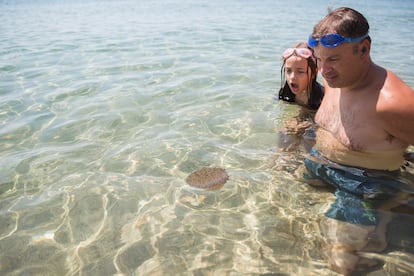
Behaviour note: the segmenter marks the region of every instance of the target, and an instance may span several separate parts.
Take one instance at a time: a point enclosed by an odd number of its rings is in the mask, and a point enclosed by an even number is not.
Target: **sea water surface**
[[[409,0],[379,1],[270,1],[217,0],[106,1],[0,0],[0,275],[262,275],[335,275],[324,256],[324,238],[319,223],[334,197],[333,192],[314,188],[300,177],[306,151],[301,145],[289,150],[281,150],[278,134],[289,119],[297,115],[298,107],[273,100],[280,86],[281,52],[287,47],[306,39],[316,22],[325,15],[329,7],[350,6],[364,13],[371,24],[372,54],[374,61],[394,71],[413,88],[414,53],[409,47],[414,39],[414,2]],[[384,264],[369,273],[373,275],[407,275],[414,272],[414,241],[412,212],[397,213],[388,228],[388,246],[384,251],[370,255]],[[190,173],[203,167],[223,167],[231,177],[221,190],[211,192],[191,189],[184,180]],[[408,164],[407,173],[414,173],[413,164]]]

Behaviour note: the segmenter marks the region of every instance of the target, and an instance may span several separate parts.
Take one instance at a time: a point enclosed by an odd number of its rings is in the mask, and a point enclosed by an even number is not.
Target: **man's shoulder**
[[[414,93],[414,90],[397,75],[397,74],[390,70],[386,70],[387,73],[384,85],[384,91],[387,92],[392,92],[403,91],[409,93]]]
[[[385,80],[384,84],[381,90],[378,101],[379,107],[383,106],[386,107],[389,105],[399,105],[401,106],[408,105],[412,107],[414,103],[414,90],[400,78],[400,77],[390,70],[387,70],[387,76]]]

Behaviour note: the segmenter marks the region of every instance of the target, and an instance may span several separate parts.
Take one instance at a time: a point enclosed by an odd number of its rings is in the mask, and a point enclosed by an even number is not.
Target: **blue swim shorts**
[[[329,209],[325,214],[328,217],[339,220],[357,224],[370,225],[377,225],[379,221],[377,207],[386,200],[391,198],[400,191],[406,191],[413,192],[413,188],[404,183],[399,176],[399,171],[392,172],[375,170],[367,170],[360,168],[341,165],[327,159],[313,148],[309,157],[305,159],[304,163],[308,172],[304,177],[307,179],[318,179],[331,186],[336,188],[335,196],[336,196],[335,202],[331,205]]]
[[[412,190],[412,188],[407,186],[399,177],[399,171],[386,171],[366,169],[342,165],[329,160],[322,156],[319,152],[314,149],[312,149],[309,157],[305,159],[304,163],[307,169],[308,173],[304,178],[315,179],[319,179],[326,183],[344,191],[360,196],[366,199],[387,199],[392,197],[400,190],[408,189]]]

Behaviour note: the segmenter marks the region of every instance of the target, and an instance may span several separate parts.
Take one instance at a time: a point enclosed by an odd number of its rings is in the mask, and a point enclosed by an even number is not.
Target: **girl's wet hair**
[[[315,59],[311,57],[307,58],[308,67],[311,71],[311,78],[308,83],[307,91],[308,95],[308,107],[312,109],[318,109],[321,103],[322,99],[324,95],[323,87],[316,81],[317,75],[317,65]],[[281,69],[281,87],[279,91],[279,99],[289,102],[295,102],[295,94],[291,90],[285,79],[285,69],[284,71],[286,59],[284,59]],[[313,49],[309,47],[306,42],[300,42],[293,47],[296,48],[307,48],[313,52]]]

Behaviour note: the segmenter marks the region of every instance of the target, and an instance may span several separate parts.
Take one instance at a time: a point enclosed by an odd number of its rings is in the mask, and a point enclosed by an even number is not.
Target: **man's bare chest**
[[[331,104],[323,104],[316,114],[315,120],[318,125],[331,133],[336,139],[340,143],[350,149],[355,150],[367,150],[371,148],[372,143],[378,144],[383,142],[385,139],[386,133],[381,127],[377,117],[375,114],[375,107],[368,105],[359,104],[347,105],[342,105],[337,101],[332,101]]]

